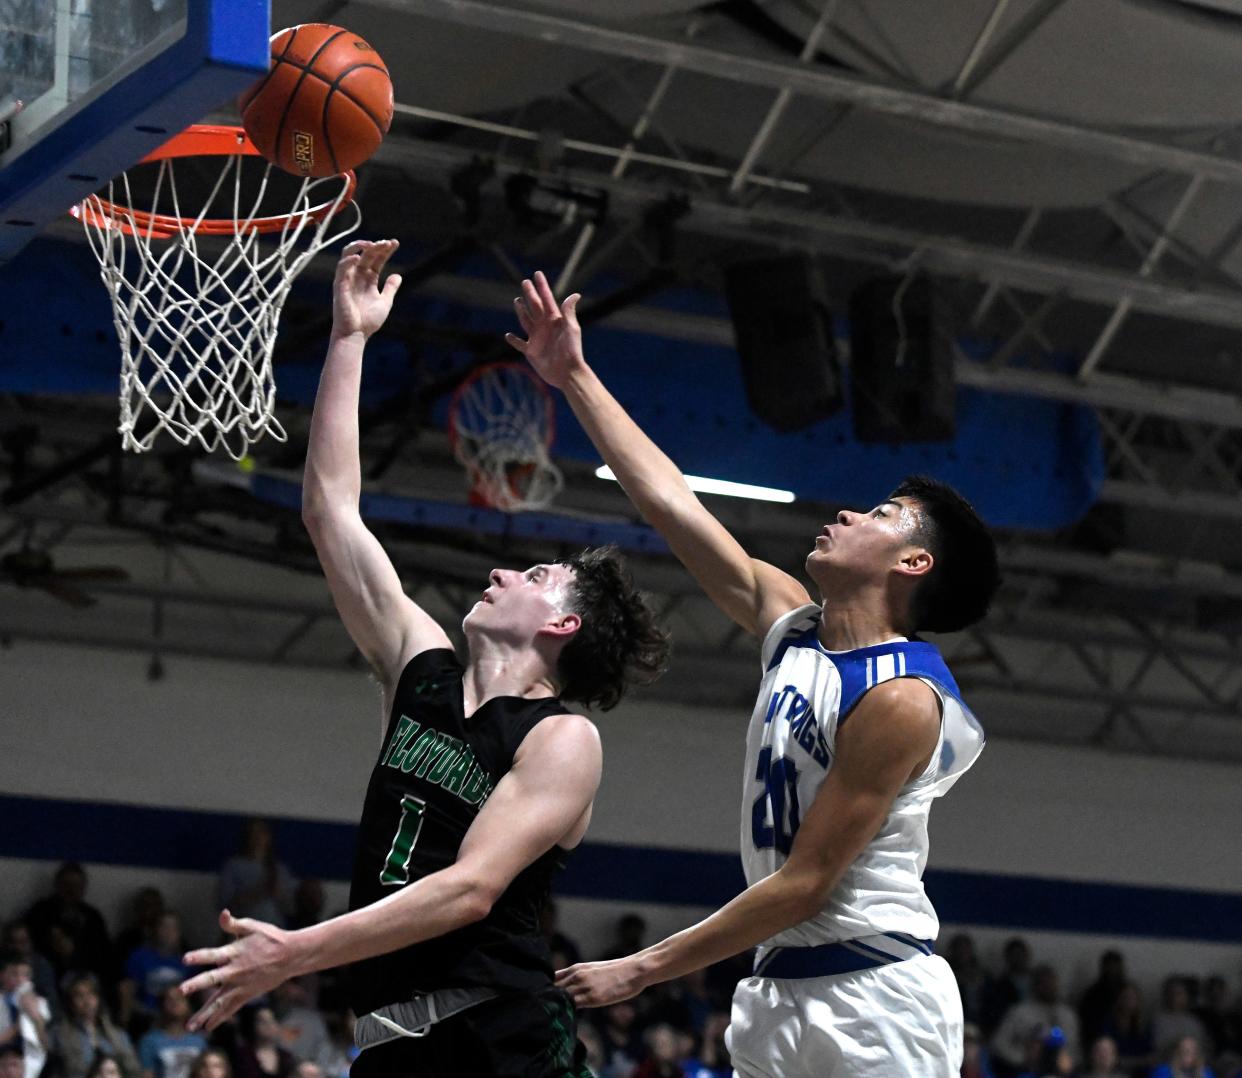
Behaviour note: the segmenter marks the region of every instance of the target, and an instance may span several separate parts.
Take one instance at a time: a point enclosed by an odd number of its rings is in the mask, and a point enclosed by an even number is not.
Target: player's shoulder
[[[597,758],[601,752],[601,739],[597,728],[591,720],[580,714],[566,711],[549,715],[541,719],[527,731],[518,748],[515,759],[537,757],[544,760],[563,763]]]
[[[871,716],[883,719],[886,726],[896,732],[916,733],[933,729],[938,731],[941,719],[939,697],[930,684],[918,677],[905,676],[894,678],[878,683],[866,691],[855,709],[855,716],[851,720]]]

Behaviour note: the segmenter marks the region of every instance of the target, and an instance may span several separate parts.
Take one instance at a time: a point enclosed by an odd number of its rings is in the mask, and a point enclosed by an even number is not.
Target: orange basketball
[[[327,177],[358,166],[375,152],[392,121],[393,91],[388,69],[376,51],[364,40],[346,29],[328,24],[310,23],[288,28],[271,37],[271,70],[238,99],[245,131],[261,154],[280,168],[299,176]]]

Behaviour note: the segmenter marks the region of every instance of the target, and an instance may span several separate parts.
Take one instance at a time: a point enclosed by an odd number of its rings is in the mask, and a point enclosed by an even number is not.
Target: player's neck
[[[818,636],[819,642],[829,651],[849,651],[882,643],[907,635],[894,625],[887,611],[876,610],[875,605],[862,602],[856,598],[852,600],[836,598],[823,603]]]
[[[466,712],[470,714],[488,700],[499,696],[512,696],[524,698],[536,698],[556,695],[557,688],[547,659],[535,649],[528,647],[516,648],[502,641],[493,641],[477,637],[469,641],[469,660],[463,676],[463,690]]]

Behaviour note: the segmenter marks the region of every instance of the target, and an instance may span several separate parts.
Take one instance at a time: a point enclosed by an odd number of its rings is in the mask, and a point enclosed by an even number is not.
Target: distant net
[[[455,392],[449,412],[449,433],[455,456],[471,476],[471,497],[485,505],[508,511],[533,510],[548,507],[563,488],[563,475],[550,459],[549,451],[555,432],[553,404],[549,392],[537,376],[519,362],[492,363],[471,374]]]
[[[196,442],[209,452],[221,448],[236,460],[265,435],[283,442],[287,436],[275,416],[276,390],[272,359],[280,315],[293,281],[315,254],[357,229],[362,217],[352,197],[357,183],[352,173],[321,179],[292,179],[262,160],[239,128],[200,126],[193,127],[143,161],[154,166],[141,184],[124,173],[75,208],[97,258],[111,301],[122,354],[119,428],[124,449],[147,452],[162,431],[183,446]],[[191,198],[178,190],[177,160],[198,158],[179,167],[191,173]],[[203,157],[223,158],[214,168],[204,168]]]

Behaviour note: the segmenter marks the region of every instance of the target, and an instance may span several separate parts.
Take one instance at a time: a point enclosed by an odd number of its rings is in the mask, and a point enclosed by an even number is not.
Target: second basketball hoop
[[[488,364],[471,373],[455,390],[449,407],[448,432],[454,454],[467,470],[472,482],[471,502],[507,511],[533,510],[548,507],[563,487],[563,476],[548,455],[556,432],[553,403],[547,387],[525,366],[514,361]]]

